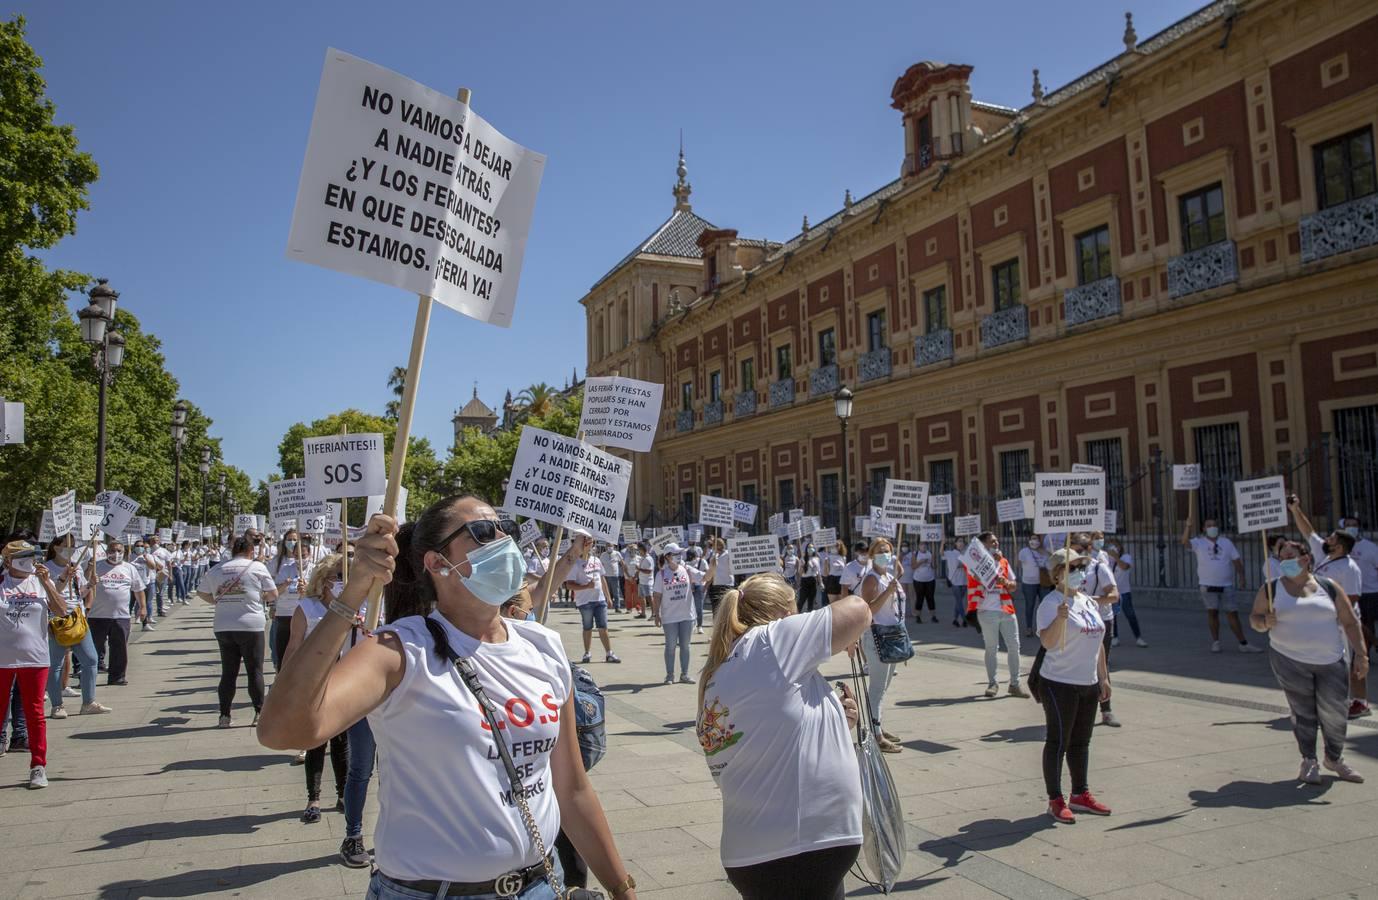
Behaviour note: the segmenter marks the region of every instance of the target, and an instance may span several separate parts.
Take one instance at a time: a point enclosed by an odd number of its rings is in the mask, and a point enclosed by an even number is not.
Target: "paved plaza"
[[[1057,828],[1046,818],[1039,764],[1043,728],[1040,708],[1029,699],[975,699],[985,687],[976,633],[946,624],[915,627],[920,652],[894,679],[886,725],[903,738],[905,752],[888,758],[905,803],[910,855],[895,893],[938,898],[1063,898],[1378,897],[1378,729],[1373,718],[1352,723],[1348,754],[1370,783],[1301,787],[1294,782],[1297,754],[1265,655],[1211,654],[1199,613],[1143,609],[1148,650],[1125,643],[1112,655],[1120,729],[1098,727],[1092,745],[1092,786],[1116,814]],[[17,751],[0,760],[1,899],[49,897],[326,897],[364,893],[368,874],[337,863],[344,817],[332,811],[309,827],[298,818],[305,801],[303,769],[256,744],[243,690],[232,731],[217,730],[214,690],[219,668],[208,608],[184,607],[133,642],[128,688],[100,688],[114,715],[49,722],[51,789],[26,791],[27,753]],[[608,694],[609,752],[593,774],[622,852],[648,900],[733,898],[718,861],[721,804],[693,735],[694,686],[663,686],[659,629],[617,614],[612,639],[625,664],[589,666]],[[578,619],[572,610],[556,609],[551,616],[573,657],[579,653]],[[873,891],[853,879],[849,896],[868,897]],[[706,636],[694,637],[695,667],[701,662]]]

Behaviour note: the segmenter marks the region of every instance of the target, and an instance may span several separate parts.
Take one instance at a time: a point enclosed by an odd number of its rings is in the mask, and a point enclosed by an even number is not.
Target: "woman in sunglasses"
[[[535,622],[502,618],[499,608],[522,588],[526,565],[516,542],[518,527],[476,496],[442,499],[400,530],[391,517],[374,516],[358,544],[350,581],[317,626],[286,662],[260,722],[259,740],[272,749],[316,745],[367,715],[377,741],[381,771],[378,821],[375,831],[376,867],[367,896],[373,900],[410,900],[415,897],[552,898],[561,882],[559,865],[549,852],[562,825],[612,900],[635,900],[635,884],[621,860],[599,801],[583,768],[575,727],[572,674],[558,635]],[[336,660],[374,578],[386,583],[391,623]]]
[[[1049,555],[1048,567],[1056,588],[1045,596],[1037,609],[1036,624],[1044,654],[1041,662],[1039,696],[1044,709],[1047,728],[1043,753],[1043,773],[1049,801],[1048,814],[1057,823],[1075,823],[1075,812],[1107,816],[1112,811],[1095,798],[1088,787],[1089,745],[1100,701],[1109,701],[1111,690],[1102,640],[1106,627],[1097,602],[1081,590],[1092,560],[1073,549],[1063,548]],[[1064,757],[1071,774],[1072,794],[1069,800],[1064,799],[1061,786]]]

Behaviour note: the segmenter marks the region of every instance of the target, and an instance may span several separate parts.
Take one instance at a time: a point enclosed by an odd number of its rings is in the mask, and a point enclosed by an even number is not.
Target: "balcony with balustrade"
[[[916,336],[914,344],[914,366],[918,368],[949,360],[953,358],[953,344],[952,333],[950,329],[945,328],[932,331],[926,334]]]
[[[722,423],[724,415],[724,402],[720,399],[718,400],[709,402],[704,405],[703,414],[703,421],[705,425],[717,425]]]
[[[737,393],[734,397],[733,406],[733,412],[734,418],[742,418],[755,414],[757,407],[757,394],[754,389]]]
[[[839,370],[836,364],[817,367],[809,375],[810,398],[832,395],[838,388],[840,383]]]
[[[792,405],[795,398],[795,381],[790,377],[771,384],[769,388],[769,406],[772,410]]]
[[[1304,264],[1378,244],[1378,192],[1301,217],[1299,225],[1301,258]]]
[[[1029,335],[1028,312],[1024,305],[1020,304],[995,312],[984,317],[981,322],[981,345],[983,349],[990,349],[1027,339]]]
[[[1235,242],[1226,240],[1169,259],[1167,268],[1169,296],[1174,299],[1236,282],[1239,278]]]
[[[889,377],[892,371],[892,362],[891,351],[887,346],[862,354],[858,359],[858,377],[860,382],[864,383]]]
[[[676,415],[676,429],[678,433],[686,433],[692,431],[694,427],[694,413],[692,409],[680,410]]]
[[[1064,315],[1067,326],[1074,326],[1097,320],[1118,316],[1122,310],[1121,292],[1119,279],[1113,275],[1067,289],[1064,295]]]

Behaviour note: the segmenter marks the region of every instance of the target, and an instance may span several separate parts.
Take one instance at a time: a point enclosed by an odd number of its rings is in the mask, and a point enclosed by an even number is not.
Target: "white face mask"
[[[113,565],[117,565],[123,562],[124,553],[119,551],[107,554],[107,561]]]
[[[36,569],[36,559],[33,557],[27,557],[12,560],[10,564],[16,571],[26,574],[32,574]]]

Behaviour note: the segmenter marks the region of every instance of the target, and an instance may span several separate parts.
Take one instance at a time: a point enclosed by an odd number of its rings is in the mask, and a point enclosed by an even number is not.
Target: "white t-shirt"
[[[49,611],[47,604],[47,593],[36,574],[16,579],[7,570],[0,577],[0,668],[39,668],[50,666],[48,632]]]
[[[913,553],[911,552],[901,554],[896,557],[902,564],[902,573],[899,577],[899,581],[903,584],[912,583],[914,577],[912,561]]]
[[[859,593],[859,586],[864,576],[871,571],[869,561],[858,561],[854,559],[846,563],[843,567],[840,574],[840,583],[843,589],[849,592]]]
[[[208,594],[215,598],[213,632],[244,632],[263,631],[266,622],[263,595],[275,589],[275,583],[267,568],[261,562],[240,557],[228,561],[207,574],[197,588],[197,592]]]
[[[299,573],[296,558],[288,556],[279,564],[274,560],[275,575],[274,580],[279,592],[275,602],[275,617],[290,617],[294,613],[301,598],[296,589]],[[311,566],[308,562],[305,566],[305,572],[301,577],[309,577]]]
[[[687,568],[682,565],[678,570],[673,570],[668,566],[662,567],[655,575],[653,593],[661,595],[657,608],[661,623],[666,625],[695,619],[691,587],[691,581]]]
[[[716,554],[716,567],[713,573],[712,585],[731,587],[735,584],[730,551],[725,550]]]
[[[845,556],[832,552],[827,552],[825,556],[827,564],[827,577],[836,577],[840,580],[846,566],[847,561]]]
[[[1026,546],[1019,551],[1018,560],[1020,567],[1020,584],[1039,584],[1042,570],[1048,558],[1042,551]]]
[[[795,578],[798,572],[799,560],[798,555],[787,555],[782,558],[783,575],[787,580]]]
[[[654,560],[652,554],[648,553],[638,558],[638,585],[639,591],[646,592],[651,592],[653,589],[654,573]]]
[[[1095,685],[1099,679],[1097,664],[1106,625],[1100,614],[1099,605],[1083,592],[1076,592],[1069,605],[1069,615],[1065,630],[1065,642],[1060,642],[1046,652],[1041,671],[1042,678],[1066,684],[1081,685]],[[1046,595],[1038,607],[1036,617],[1037,629],[1040,634],[1055,621],[1063,596],[1059,590],[1053,590]]]
[[[581,606],[608,602],[603,590],[604,569],[602,561],[591,554],[582,566],[576,565],[569,580],[583,586],[574,591],[575,606]]]
[[[142,553],[133,554],[127,557],[138,572],[141,578],[146,584],[150,583],[156,578],[158,561],[156,555],[146,551]]]
[[[434,643],[421,617],[406,617],[380,630],[395,632],[402,642],[406,668],[396,689],[368,715],[380,756],[379,813],[374,835],[377,866],[391,877],[407,880],[487,881],[513,869],[538,863],[539,854],[510,798],[511,785],[483,713],[451,664],[433,651]],[[431,617],[442,624],[453,652],[471,660],[486,694],[497,707],[500,739],[505,739],[529,793],[527,801],[547,848],[553,846],[561,824],[550,764],[566,702],[572,692],[572,673],[558,634],[534,622],[504,619],[509,639],[502,643],[485,643],[460,632],[436,612]],[[443,752],[418,752],[418,748],[443,748]]]
[[[966,582],[966,576],[961,563],[961,551],[954,549],[943,550],[942,557],[945,567],[946,578],[950,584],[964,586]]]
[[[900,594],[898,588],[885,603],[873,613],[872,622],[877,625],[893,625],[900,624],[898,602]],[[875,582],[877,596],[885,591],[894,581],[894,576],[888,572],[883,574],[869,568],[863,577],[861,585],[857,590],[858,596],[868,580]]]
[[[1190,545],[1196,556],[1199,585],[1207,587],[1232,587],[1235,580],[1234,561],[1242,558],[1231,541],[1222,535],[1213,542],[1208,537],[1198,536],[1190,539]]]
[[[1362,593],[1378,593],[1378,544],[1365,538],[1356,540],[1354,548],[1350,555],[1359,565],[1361,573],[1362,587]]]
[[[159,580],[167,580],[168,576],[168,570],[172,563],[172,554],[164,547],[160,545],[156,550],[152,551],[153,555],[157,558],[163,569],[158,575]]]
[[[1122,600],[1125,595],[1132,593],[1132,575],[1134,560],[1132,553],[1126,549],[1120,553],[1119,562],[1129,568],[1123,568],[1111,557],[1111,564],[1113,568],[1116,585]]]
[[[691,561],[686,561],[684,565],[688,572],[691,584],[691,586],[698,587],[703,586],[707,571],[707,565],[702,557]]]
[[[821,566],[820,557],[816,554],[808,557],[805,562],[802,577],[805,578],[817,579],[821,573]]]
[[[1277,617],[1277,625],[1268,633],[1271,648],[1294,660],[1310,665],[1331,665],[1344,655],[1346,643],[1340,627],[1335,606],[1326,590],[1319,584],[1310,585],[1315,591],[1296,598],[1287,589],[1284,582],[1278,581],[1274,591],[1274,611]]]
[[[913,551],[909,563],[913,573],[913,581],[921,583],[935,582],[936,577],[933,562],[933,555],[927,548],[918,548]]]
[[[534,552],[526,559],[526,570],[528,574],[539,576],[543,576],[549,568],[549,561],[548,557],[542,557],[538,552]]]
[[[112,565],[108,560],[102,559],[96,562],[96,587],[87,618],[100,619],[130,619],[129,607],[132,593],[145,590],[146,584],[132,564],[126,561]]]
[[[1326,558],[1323,539],[1313,532],[1308,539],[1314,559],[1312,570],[1315,575],[1328,578],[1340,586],[1351,600],[1357,601],[1362,590],[1362,574],[1359,564],[1347,555],[1332,560]]]
[[[747,630],[706,685],[697,731],[711,773],[723,792],[721,860],[725,867],[745,866],[830,847],[862,843],[862,801],[857,760],[841,703],[817,669],[831,657],[831,610],[826,608],[789,617]]]
[[[623,562],[623,557],[620,551],[615,548],[610,548],[601,555],[601,561],[603,565],[605,574],[609,578],[618,578],[621,574]]]
[[[1089,553],[1092,560],[1087,569],[1087,577],[1082,590],[1094,599],[1099,597],[1109,588],[1117,584],[1108,556],[1103,550],[1092,549]],[[1114,603],[1100,603],[1099,608],[1103,622],[1110,622],[1114,617]]]

